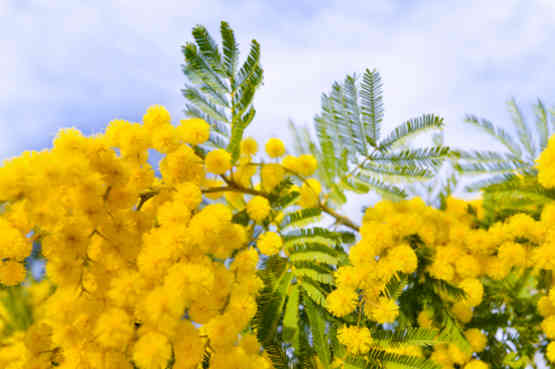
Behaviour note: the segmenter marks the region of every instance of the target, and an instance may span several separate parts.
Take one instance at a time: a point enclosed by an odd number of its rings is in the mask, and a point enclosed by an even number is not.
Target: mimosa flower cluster
[[[235,171],[231,171],[231,155],[223,149],[210,150],[203,159],[195,149],[210,137],[209,124],[199,119],[187,119],[174,126],[166,109],[160,106],[151,106],[144,116],[141,124],[114,119],[103,134],[85,137],[76,128],[59,131],[50,150],[26,153],[5,163],[0,170],[0,195],[5,207],[0,222],[0,282],[7,286],[18,285],[26,276],[23,260],[30,255],[33,241],[40,242],[46,261],[46,276],[56,287],[56,291],[42,303],[31,328],[11,338],[24,343],[0,350],[0,366],[8,368],[118,368],[164,369],[171,363],[173,368],[196,368],[203,360],[205,352],[211,352],[210,368],[268,368],[272,365],[262,352],[253,331],[243,331],[256,312],[256,293],[263,285],[256,273],[259,257],[253,237],[253,224],[263,222],[271,213],[267,198],[255,196],[248,202],[247,211],[253,222],[250,227],[232,223],[233,209],[244,206],[245,198],[240,192],[213,190],[230,181],[253,189],[251,177],[261,168],[261,182],[255,187],[270,191],[295,169],[311,175],[317,167],[314,158],[287,156],[284,164],[251,165],[251,159],[257,151],[256,140],[243,140],[241,160]],[[266,232],[258,240],[259,250],[269,255],[279,252],[282,244],[278,233]],[[274,138],[267,143],[266,150],[272,159],[284,155],[283,142]],[[150,148],[164,154],[158,176],[148,160]],[[311,188],[304,187],[304,203],[318,201]],[[225,194],[228,202],[215,201]]]
[[[473,308],[481,304],[484,293],[482,278],[486,277],[500,281],[512,270],[532,267],[535,275],[542,270],[555,271],[555,204],[546,205],[538,221],[525,214],[516,214],[502,223],[495,223],[487,229],[476,227],[475,222],[483,213],[479,200],[468,202],[448,197],[446,210],[442,211],[426,206],[422,200],[416,198],[398,203],[382,201],[367,210],[363,218],[360,241],[349,250],[350,265],[341,267],[336,272],[337,289],[328,295],[328,310],[339,317],[361,310],[368,318],[379,323],[393,323],[398,316],[398,308],[395,301],[388,298],[385,292],[387,282],[401,273],[410,274],[416,270],[418,261],[415,251],[420,248],[432,249],[432,257],[425,272],[430,276],[460,287],[466,293],[466,298],[461,300],[445,298],[451,306],[451,312],[464,325],[472,320]],[[445,368],[452,368],[456,365],[469,369],[487,368],[487,364],[473,358],[473,354],[479,353],[486,348],[487,337],[479,329],[470,328],[464,333],[473,351],[465,351],[453,344],[436,345],[431,358]],[[373,346],[373,340],[367,328],[344,326],[339,332],[339,340],[354,354],[367,353]],[[539,298],[538,311],[545,318],[541,326],[548,339],[555,339],[555,287],[547,295]],[[537,160],[539,172],[538,179],[546,187],[555,187],[555,160],[551,160],[555,147],[555,140],[551,137],[548,147]],[[418,324],[426,329],[433,326],[433,311],[423,310],[418,317]],[[547,359],[555,362],[555,342],[547,345]],[[409,243],[411,236],[418,236],[419,241]],[[476,214],[468,211],[470,205]]]
[[[200,368],[204,363],[213,369],[273,368],[268,352],[263,349],[250,322],[257,312],[257,296],[264,285],[257,273],[261,260],[274,255],[289,256],[280,232],[285,210],[271,203],[277,190],[282,196],[295,191],[299,195],[288,207],[326,209],[324,189],[313,176],[319,164],[312,155],[289,156],[282,141],[273,137],[263,146],[269,162],[255,162],[259,144],[251,137],[241,140],[239,160],[233,162],[231,153],[221,148],[205,150],[211,127],[201,119],[187,119],[174,126],[166,109],[157,105],[149,107],[140,124],[117,119],[111,122],[104,133],[86,137],[74,128],[60,131],[49,150],[29,152],[4,163],[0,170],[0,200],[3,204],[0,220],[0,283],[6,287],[23,289],[34,309],[31,324],[7,328],[8,314],[0,309],[0,329],[11,332],[0,347],[1,368],[124,369]],[[454,285],[465,291],[464,300],[441,295],[450,312],[464,328],[484,298],[484,278],[499,282],[515,269],[532,268],[534,273],[555,270],[555,204],[546,205],[539,219],[521,213],[486,228],[477,225],[483,214],[480,201],[466,201],[448,198],[445,211],[431,208],[418,198],[398,202],[382,201],[365,211],[358,241],[349,249],[347,262],[335,269],[333,286],[322,303],[338,320],[357,315],[358,324],[341,324],[336,337],[350,355],[363,357],[380,345],[367,326],[360,324],[362,318],[380,325],[395,324],[399,316],[399,301],[386,293],[388,281],[417,273]],[[430,358],[445,368],[483,369],[488,367],[478,356],[486,348],[488,337],[479,329],[466,326],[464,334],[472,350],[464,350],[452,343],[436,345]],[[547,188],[555,187],[555,140],[551,137],[548,148],[538,157],[539,182]],[[539,299],[538,312],[545,318],[540,326],[548,339],[555,339],[555,287]],[[46,262],[46,279],[39,283],[22,284],[30,279],[24,264],[35,244],[39,245]],[[426,355],[419,346],[381,347],[392,353],[422,357]],[[436,327],[433,310],[425,304],[417,319],[421,328]],[[149,150],[155,150],[164,155],[156,168],[149,160]],[[555,342],[547,346],[547,359],[555,362]],[[344,357],[335,357],[332,367],[344,367]],[[240,213],[247,217],[246,223],[234,220]],[[289,178],[294,186],[280,186]],[[426,265],[418,264],[426,254]]]

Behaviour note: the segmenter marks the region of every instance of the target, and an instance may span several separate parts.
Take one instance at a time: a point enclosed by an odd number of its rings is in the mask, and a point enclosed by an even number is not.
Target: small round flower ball
[[[547,338],[551,339],[555,339],[555,315],[551,315],[543,320],[541,324],[541,327]]]
[[[486,363],[482,361],[477,359],[474,359],[470,361],[464,366],[464,369],[488,369],[489,367],[490,366]]]
[[[175,198],[179,203],[183,204],[190,210],[196,209],[202,201],[202,193],[199,187],[195,183],[189,182],[185,182],[177,185],[176,188]]]
[[[240,148],[241,155],[242,154],[250,156],[255,155],[258,151],[258,144],[256,140],[250,137],[247,137],[241,141]]]
[[[223,174],[228,171],[231,167],[231,156],[228,152],[223,149],[217,149],[212,151],[211,151],[206,155],[205,160],[206,170],[211,173],[218,174]]]
[[[480,329],[474,328],[472,328],[465,331],[464,334],[468,341],[472,347],[473,351],[478,353],[483,351],[485,348],[487,344],[487,339],[486,335],[481,332]]]
[[[301,155],[297,158],[298,162],[298,166],[299,174],[306,177],[313,175],[317,168],[317,161],[315,157],[309,154],[303,154],[305,155]]]
[[[260,251],[265,255],[269,256],[277,254],[280,251],[283,244],[281,237],[277,233],[273,232],[266,232],[260,236],[257,242],[257,245]]]
[[[417,321],[420,327],[425,328],[432,328],[434,323],[433,318],[433,314],[431,311],[427,310],[423,310],[418,314],[417,319]]]
[[[150,131],[171,123],[171,118],[169,113],[165,107],[160,105],[151,105],[147,110],[143,117],[143,124],[146,129]]]
[[[554,362],[555,362],[555,342],[550,342],[547,346],[546,351],[546,355],[549,361]]]
[[[290,155],[286,155],[282,160],[281,165],[288,170],[298,174],[300,174],[301,171],[300,166],[300,161],[297,157]]]
[[[201,144],[205,142],[209,139],[210,133],[210,129],[209,124],[205,121],[199,118],[190,118],[192,119],[181,120],[180,124],[177,128],[179,136],[187,143],[193,145],[197,145]]]
[[[165,369],[172,355],[171,346],[166,336],[154,331],[151,331],[141,336],[134,346],[132,358],[134,362],[139,368],[150,369]]]
[[[285,154],[285,148],[284,144],[280,139],[276,138],[271,138],[266,142],[265,149],[267,154],[272,158],[277,158]]]
[[[262,222],[269,214],[271,209],[269,201],[265,198],[261,196],[255,196],[247,203],[246,210],[249,217],[253,220],[258,223]]]

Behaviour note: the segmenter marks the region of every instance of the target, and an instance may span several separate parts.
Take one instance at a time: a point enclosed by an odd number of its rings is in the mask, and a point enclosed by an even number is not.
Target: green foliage
[[[526,118],[514,99],[510,99],[507,104],[511,119],[511,125],[505,129],[495,125],[487,119],[477,117],[473,115],[467,115],[465,121],[469,124],[479,128],[497,142],[505,150],[500,152],[488,150],[457,150],[458,160],[456,167],[460,174],[464,176],[470,176],[477,179],[465,186],[466,191],[471,192],[479,190],[483,191],[484,203],[485,208],[496,211],[488,211],[489,216],[496,219],[501,219],[518,211],[537,213],[546,202],[552,200],[554,194],[542,188],[537,181],[537,172],[534,161],[547,146],[548,137],[555,132],[555,122],[550,117],[543,102],[539,99],[534,106],[535,122],[531,123]]]
[[[435,115],[427,114],[408,120],[397,127],[386,136],[381,135],[384,115],[381,78],[378,72],[367,69],[363,74],[361,80],[355,75],[348,75],[343,83],[335,82],[330,92],[321,96],[321,112],[314,118],[317,140],[313,139],[308,129],[297,128],[290,122],[290,128],[294,136],[298,153],[310,153],[316,157],[319,163],[318,174],[319,179],[330,191],[330,199],[339,205],[346,201],[345,192],[366,193],[374,191],[385,197],[397,199],[404,198],[407,194],[399,184],[412,181],[431,179],[443,162],[450,154],[449,148],[438,145],[413,149],[407,145],[415,136],[428,131],[437,131],[443,129],[443,120]]]
[[[260,64],[260,45],[256,40],[252,40],[249,52],[245,61],[239,69],[239,47],[232,30],[227,23],[222,21],[220,30],[222,41],[222,46],[221,50],[203,25],[196,26],[192,32],[195,42],[188,42],[182,49],[185,59],[183,71],[189,81],[182,91],[184,96],[187,100],[185,114],[190,117],[202,118],[210,124],[212,129],[209,142],[218,147],[226,147],[235,162],[239,155],[240,142],[247,127],[255,117],[256,111],[253,105],[253,99],[256,91],[263,82],[263,70]]]

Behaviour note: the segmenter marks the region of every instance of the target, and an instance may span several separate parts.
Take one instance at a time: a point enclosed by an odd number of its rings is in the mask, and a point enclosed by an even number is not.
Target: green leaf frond
[[[518,144],[507,131],[499,127],[494,126],[493,123],[488,120],[483,118],[481,119],[473,115],[467,115],[465,118],[465,122],[473,125],[483,130],[502,144],[515,156],[519,158],[522,154],[522,150]]]
[[[271,361],[275,369],[291,369],[290,360],[285,351],[282,347],[280,343],[276,341],[272,342],[264,344],[264,351],[266,352],[267,356]]]
[[[387,368],[400,368],[436,369],[440,369],[442,366],[431,360],[420,357],[399,354],[375,349],[371,349],[368,355],[369,361],[386,367]]]
[[[530,164],[519,160],[505,160],[507,161],[488,162],[466,163],[460,163],[455,166],[457,170],[465,174],[501,174],[505,173],[518,172],[531,169]]]
[[[548,139],[550,135],[550,127],[549,116],[544,104],[539,98],[534,108],[536,116],[536,131],[538,134],[538,141],[540,149],[547,147]]]
[[[284,244],[287,248],[298,244],[315,243],[322,244],[328,246],[332,246],[339,242],[343,238],[343,234],[319,227],[311,227],[313,228],[300,229],[289,232],[283,236]]]
[[[427,148],[411,148],[406,146],[412,138],[427,131],[440,131],[443,127],[443,119],[430,113],[407,121],[396,128],[385,138],[381,137],[384,114],[381,77],[377,71],[366,69],[362,76],[347,75],[343,82],[334,82],[329,93],[322,94],[320,113],[315,116],[314,121],[316,140],[312,139],[309,131],[305,128],[296,128],[290,123],[297,153],[311,153],[319,162],[317,177],[329,190],[329,200],[341,206],[347,199],[345,192],[349,191],[364,194],[372,191],[390,199],[402,199],[407,195],[397,184],[432,178],[445,159],[450,156],[450,149],[439,145]],[[397,149],[405,144],[405,150]]]
[[[315,304],[323,307],[326,303],[325,293],[320,287],[313,283],[309,280],[305,281],[303,281],[300,285],[308,299],[305,299],[306,304],[308,304],[308,300],[312,301]]]
[[[511,98],[507,103],[508,107],[511,117],[513,123],[516,128],[520,143],[526,150],[528,156],[529,154],[529,158],[535,158],[537,149],[534,140],[534,134],[531,129],[527,124],[521,110],[516,103],[515,99]]]
[[[380,75],[375,69],[371,71],[368,68],[363,75],[360,88],[361,110],[362,119],[364,131],[360,133],[367,133],[361,137],[366,136],[371,145],[375,147],[380,137],[380,130],[384,115],[383,100],[382,94],[383,86]]]
[[[466,294],[463,289],[456,286],[441,279],[438,279],[428,276],[427,280],[430,284],[435,293],[440,294],[445,294],[451,298],[460,300],[466,298]]]
[[[364,174],[359,172],[354,174],[350,179],[344,178],[342,182],[344,186],[354,192],[365,193],[360,190],[368,189],[365,191],[368,192],[370,188],[385,198],[396,200],[402,199],[406,197],[406,192],[401,188],[393,184],[385,182],[379,179]]]
[[[257,334],[258,338],[261,343],[268,343],[273,341],[277,328],[282,316],[282,313],[286,299],[288,289],[293,276],[291,273],[287,272],[282,274],[281,278],[277,280],[274,286],[270,285],[266,285],[259,294],[257,298],[257,303],[258,307],[257,312],[253,320],[254,325],[257,329]]]
[[[324,367],[328,367],[331,361],[330,347],[329,346],[328,337],[326,333],[326,324],[323,313],[321,314],[320,308],[313,303],[314,299],[309,295],[311,299],[303,299],[303,301],[310,325],[311,335],[313,347]],[[304,289],[308,285],[304,283],[302,285]],[[307,293],[309,292],[305,289]]]
[[[380,153],[371,156],[373,162],[383,162],[391,165],[410,166],[421,168],[435,168],[440,166],[450,153],[450,149],[445,146],[435,146],[431,147],[413,149],[409,149],[397,152]]]
[[[289,250],[290,255],[289,257],[292,262],[312,261],[324,264],[328,264],[332,265],[337,264],[339,260],[337,255],[336,257],[333,252],[336,250],[317,244],[312,245],[300,245],[293,248]]]
[[[287,342],[292,342],[295,338],[298,333],[299,317],[299,303],[300,291],[298,285],[293,285],[289,291],[283,321],[283,328],[282,335],[283,339]]]
[[[185,58],[183,71],[189,82],[182,91],[187,101],[185,112],[186,116],[200,118],[206,120],[219,135],[211,135],[210,141],[212,145],[226,148],[231,154],[234,162],[238,159],[240,142],[247,127],[254,118],[256,111],[252,105],[255,93],[262,83],[263,79],[263,70],[260,64],[260,45],[256,40],[252,40],[250,50],[245,61],[238,70],[239,52],[239,47],[232,30],[226,22],[221,22],[220,30],[222,41],[221,50],[204,26],[195,26],[192,31],[194,42],[189,42],[182,48]]]
[[[508,215],[520,207],[528,212],[536,212],[552,195],[540,186],[535,179],[537,172],[534,159],[545,149],[549,135],[554,131],[546,108],[540,98],[534,106],[535,123],[528,123],[522,111],[513,98],[507,103],[512,123],[513,130],[516,134],[515,138],[506,130],[496,126],[487,119],[480,119],[473,115],[467,115],[465,121],[482,129],[506,148],[509,152],[471,151],[456,150],[458,160],[455,167],[462,176],[479,176],[464,187],[466,192],[472,192],[480,190],[484,191],[483,206],[491,219],[502,213]]]
[[[311,268],[296,268],[294,273],[297,277],[301,277],[304,279],[309,278],[314,281],[320,283],[328,285],[334,286],[335,284],[333,276],[329,273],[323,273],[318,271]]]
[[[446,343],[450,342],[448,338],[440,335],[440,331],[438,329],[434,329],[415,327],[411,327],[404,329],[397,329],[393,331],[387,330],[372,332],[372,338],[377,344],[383,347],[394,348],[406,346],[431,346],[440,343]]]
[[[440,130],[444,128],[444,119],[432,114],[424,114],[422,116],[410,119],[406,121],[397,127],[385,138],[380,143],[380,150],[387,150],[404,145],[409,140],[420,134],[427,132]]]
[[[387,283],[384,291],[386,296],[391,299],[397,300],[400,296],[402,294],[403,290],[406,286],[407,280],[405,277],[399,276],[393,276]]]
[[[292,227],[302,227],[309,223],[311,223],[321,216],[322,212],[320,208],[308,208],[306,209],[298,210],[285,215],[280,226],[281,229]]]

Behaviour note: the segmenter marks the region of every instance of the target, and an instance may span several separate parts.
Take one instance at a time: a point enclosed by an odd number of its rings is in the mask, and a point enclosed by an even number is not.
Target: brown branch
[[[352,221],[347,217],[339,214],[333,209],[329,207],[325,204],[323,203],[319,203],[320,207],[322,210],[335,218],[338,224],[342,224],[358,232],[360,227]]]
[[[236,192],[269,198],[269,194],[262,191],[257,190],[241,186],[229,178],[222,176],[227,185],[228,186],[222,186],[203,189],[201,192],[204,193],[232,192]],[[347,217],[338,213],[333,209],[327,206],[325,203],[319,202],[318,207],[324,212],[335,218],[337,224],[341,224],[352,229],[353,230],[358,232],[360,227]],[[139,211],[145,202],[149,199],[158,194],[158,191],[151,191],[141,194],[140,201],[137,207],[137,211]]]

